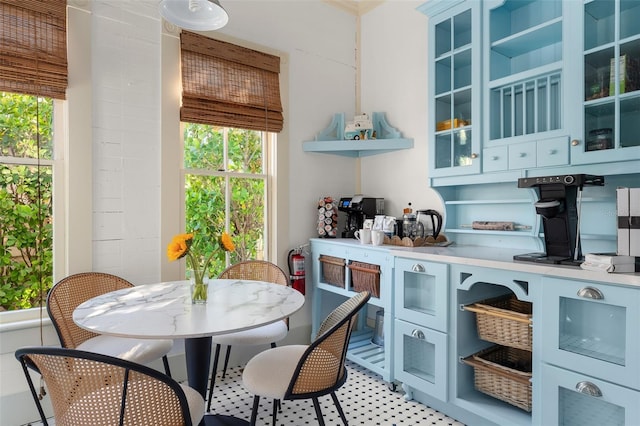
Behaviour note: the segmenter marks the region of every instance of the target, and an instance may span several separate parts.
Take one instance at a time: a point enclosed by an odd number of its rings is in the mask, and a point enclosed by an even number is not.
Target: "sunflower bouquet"
[[[167,246],[167,256],[170,261],[178,260],[186,256],[187,267],[192,269],[194,282],[193,286],[192,299],[194,303],[198,301],[205,302],[207,298],[207,285],[204,281],[205,276],[207,276],[207,271],[212,259],[215,255],[215,250],[204,256],[198,251],[194,242],[194,233],[189,233],[185,234],[177,234]],[[235,246],[229,234],[223,232],[218,241],[219,246],[225,251],[235,251]]]

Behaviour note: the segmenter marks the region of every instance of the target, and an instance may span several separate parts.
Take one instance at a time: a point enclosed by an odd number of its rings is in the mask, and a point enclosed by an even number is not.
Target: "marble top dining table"
[[[208,299],[206,304],[191,304],[189,281],[180,281],[141,285],[104,294],[91,299],[78,306],[73,313],[73,319],[80,327],[97,333],[125,337],[158,339],[185,339],[185,354],[187,366],[188,384],[205,397],[209,374],[212,336],[245,330],[282,320],[299,310],[304,305],[304,296],[290,287],[259,281],[228,279],[215,279],[210,281],[208,288]],[[248,424],[244,420],[234,419],[227,416],[204,416],[206,425]]]

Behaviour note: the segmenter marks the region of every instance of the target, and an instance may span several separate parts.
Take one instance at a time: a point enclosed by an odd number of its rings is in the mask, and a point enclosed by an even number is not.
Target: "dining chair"
[[[120,358],[80,350],[55,347],[32,347],[18,349],[15,354],[21,365],[43,424],[47,426],[48,422],[32,379],[30,370],[40,373],[45,383],[53,408],[55,426],[85,426],[144,425],[184,426],[198,425],[204,414],[204,399],[198,392],[186,385],[182,385],[160,371]]]
[[[173,341],[169,339],[140,339],[103,335],[84,329],[75,324],[72,317],[73,312],[78,305],[94,297],[113,291],[133,287],[132,283],[115,275],[97,272],[88,272],[71,275],[61,280],[53,286],[49,292],[46,305],[49,316],[57,332],[62,347],[100,353],[121,358],[141,364],[147,364],[161,357],[167,375],[171,377],[167,354],[173,346]]]
[[[255,425],[261,396],[273,399],[272,425],[276,424],[278,406],[280,401],[285,400],[312,399],[319,425],[324,426],[324,421],[318,397],[330,394],[344,425],[348,423],[335,392],[346,382],[347,376],[345,361],[350,337],[357,314],[370,298],[370,293],[367,291],[359,293],[348,299],[329,314],[320,326],[316,337],[310,345],[288,345],[270,349],[256,355],[245,366],[242,378],[244,387],[254,395],[250,425]]]
[[[285,338],[288,332],[288,319],[245,331],[213,336],[212,341],[216,345],[207,401],[207,410],[210,410],[221,345],[227,345],[223,369],[222,379],[225,377],[231,349],[235,345],[259,345],[270,344],[272,348],[276,346],[276,342]],[[287,286],[289,282],[288,276],[281,268],[271,262],[259,260],[247,260],[230,266],[221,273],[218,278],[223,279],[256,280]]]

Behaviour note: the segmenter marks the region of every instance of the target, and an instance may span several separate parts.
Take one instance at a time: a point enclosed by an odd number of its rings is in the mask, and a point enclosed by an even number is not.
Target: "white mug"
[[[359,240],[361,244],[370,244],[371,242],[371,230],[369,229],[359,229],[361,230],[356,230],[354,234],[355,238]]]
[[[379,230],[376,230],[372,231],[371,236],[372,243],[374,246],[378,246],[383,244],[385,235],[383,231]]]

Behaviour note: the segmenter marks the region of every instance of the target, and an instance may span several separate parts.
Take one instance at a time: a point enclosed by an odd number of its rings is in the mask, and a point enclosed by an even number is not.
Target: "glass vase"
[[[207,271],[199,270],[189,270],[190,288],[190,292],[192,304],[204,304],[207,302],[208,290],[209,279]]]

